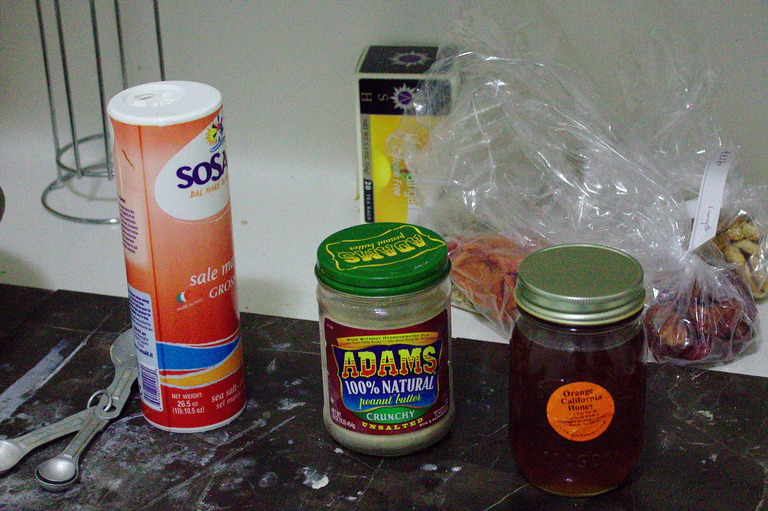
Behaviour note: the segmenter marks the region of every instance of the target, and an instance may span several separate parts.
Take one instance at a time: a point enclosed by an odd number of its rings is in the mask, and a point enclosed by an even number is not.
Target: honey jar
[[[520,265],[515,291],[518,313],[510,344],[509,411],[509,441],[516,465],[524,477],[532,484],[551,493],[567,496],[592,496],[611,490],[626,480],[638,460],[642,449],[646,376],[646,337],[641,317],[645,296],[642,266],[625,252],[601,246],[576,244],[554,246],[531,253]]]

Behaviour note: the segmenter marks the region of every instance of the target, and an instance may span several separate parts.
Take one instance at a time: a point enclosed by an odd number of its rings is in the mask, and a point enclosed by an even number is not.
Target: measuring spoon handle
[[[60,456],[70,456],[76,459],[95,436],[102,430],[103,430],[110,421],[110,419],[103,419],[97,415],[96,410],[99,405],[92,407],[88,409],[90,415],[82,426],[80,430],[61,453]]]
[[[93,410],[85,409],[77,413],[71,415],[55,423],[41,427],[31,432],[16,438],[12,440],[26,453],[44,444],[79,430],[88,419]]]
[[[99,406],[95,414],[104,419],[113,419],[119,416],[131,393],[132,386],[138,375],[138,370],[134,365],[129,367],[117,367],[113,381],[106,390],[111,398],[108,402],[112,406],[105,407]],[[103,398],[101,403],[104,403]]]

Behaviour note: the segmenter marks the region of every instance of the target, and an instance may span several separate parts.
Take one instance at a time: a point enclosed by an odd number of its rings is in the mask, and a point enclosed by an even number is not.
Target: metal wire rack
[[[115,178],[111,158],[106,103],[112,95],[134,84],[165,78],[165,72],[158,2],[129,2],[130,31],[124,31],[126,9],[122,9],[119,0],[79,2],[68,0],[64,2],[36,0],[36,4],[55,152],[56,178],[43,191],[41,201],[45,209],[56,216],[71,221],[92,224],[113,224],[118,222],[116,196],[111,181]],[[130,60],[125,50],[127,41],[138,56]],[[82,24],[84,19],[90,19],[90,26]],[[148,52],[147,43],[154,47]],[[151,62],[146,61],[151,54]]]

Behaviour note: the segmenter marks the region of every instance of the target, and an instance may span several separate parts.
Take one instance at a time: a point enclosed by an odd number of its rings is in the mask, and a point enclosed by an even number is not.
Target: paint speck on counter
[[[268,365],[266,369],[267,374],[271,374],[275,372],[276,368],[276,361],[274,358]]]
[[[304,485],[316,490],[325,487],[330,482],[329,477],[325,474],[320,472],[313,468],[309,467],[303,467],[300,471],[304,477],[303,485]]]
[[[231,477],[227,478],[219,485],[218,490],[227,492],[231,491],[235,491],[239,489],[243,483],[245,479],[238,477]]]
[[[425,471],[435,471],[439,468],[436,465],[432,464],[425,464],[421,466],[421,469]]]
[[[267,472],[263,474],[258,483],[258,487],[264,488],[272,486],[277,482],[278,478],[277,474],[273,472]]]
[[[298,407],[305,406],[306,403],[302,402],[298,402],[288,398],[283,398],[285,399],[280,399],[278,409],[284,411],[290,410]]]

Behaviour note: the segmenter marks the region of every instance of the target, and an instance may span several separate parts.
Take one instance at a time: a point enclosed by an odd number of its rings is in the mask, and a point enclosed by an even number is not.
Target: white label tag
[[[702,181],[695,213],[689,248],[689,252],[694,250],[704,244],[715,236],[722,206],[727,176],[729,171],[736,165],[738,147],[725,147],[718,150],[707,164]]]

